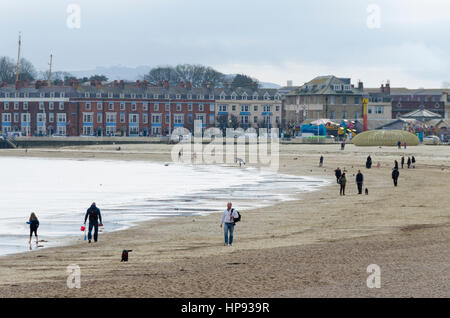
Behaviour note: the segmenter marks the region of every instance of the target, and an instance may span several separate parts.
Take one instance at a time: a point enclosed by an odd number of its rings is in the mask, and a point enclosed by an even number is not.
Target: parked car
[[[423,144],[434,145],[440,144],[440,138],[437,136],[431,135],[423,138]]]

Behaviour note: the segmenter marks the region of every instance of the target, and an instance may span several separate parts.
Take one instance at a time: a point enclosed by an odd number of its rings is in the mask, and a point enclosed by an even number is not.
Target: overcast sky
[[[211,66],[224,73],[246,73],[261,80],[283,85],[292,79],[295,85],[302,84],[315,76],[331,74],[342,77],[351,77],[354,83],[359,79],[367,86],[375,87],[389,79],[394,87],[441,87],[443,82],[450,82],[450,0],[322,0],[312,1],[290,0],[74,0],[0,0],[0,54],[16,58],[18,32],[22,31],[23,55],[39,69],[47,69],[50,51],[54,55],[54,70],[90,70],[98,66],[174,65],[181,63],[197,63]],[[73,16],[66,11],[69,4],[77,4],[80,9],[80,28],[69,28],[66,21]]]

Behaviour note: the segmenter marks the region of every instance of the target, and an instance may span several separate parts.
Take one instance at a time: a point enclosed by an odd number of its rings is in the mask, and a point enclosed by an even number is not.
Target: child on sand
[[[30,226],[30,231],[29,244],[31,244],[32,235],[34,232],[36,239],[36,245],[38,245],[38,239],[37,230],[39,226],[39,221],[37,217],[33,211],[30,216],[29,221],[27,222]]]

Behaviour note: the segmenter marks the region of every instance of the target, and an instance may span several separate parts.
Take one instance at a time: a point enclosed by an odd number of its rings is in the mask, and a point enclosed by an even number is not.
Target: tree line
[[[234,89],[238,87],[247,88],[254,90],[260,88],[260,83],[256,80],[247,75],[242,74],[238,74],[234,76],[228,76],[208,66],[187,64],[181,64],[174,66],[160,66],[153,68],[146,74],[141,77],[153,85],[157,85],[167,80],[171,86],[178,86],[180,82],[190,82],[193,87],[201,87],[205,85],[212,88],[224,87],[228,81],[228,86]],[[23,57],[20,61],[19,81],[49,80],[49,71],[38,71],[31,62]],[[68,72],[62,71],[56,71],[51,73],[51,80],[53,85],[57,85],[60,81],[67,85],[69,81],[77,79],[81,84],[93,80],[108,81],[108,77],[101,74],[93,75],[89,77],[85,77],[77,78]],[[16,77],[16,61],[6,56],[0,57],[0,82],[6,81],[9,84],[14,84]]]

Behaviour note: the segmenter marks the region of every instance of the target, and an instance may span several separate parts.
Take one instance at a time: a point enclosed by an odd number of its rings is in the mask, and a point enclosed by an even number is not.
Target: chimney
[[[125,83],[124,85],[124,80],[120,80],[120,88],[123,89],[124,89]]]
[[[192,82],[188,81],[186,83],[186,87],[187,89],[191,89],[192,88],[191,83]]]
[[[164,88],[168,89],[169,87],[169,82],[170,81],[166,80],[164,82]]]
[[[141,87],[141,85],[140,80],[136,80],[136,85],[137,87]]]
[[[35,87],[36,89],[40,89],[41,85],[42,85],[40,80],[37,80],[35,83]]]
[[[359,81],[358,82],[358,88],[361,92],[363,89],[363,82]]]
[[[390,95],[390,83],[389,80],[386,84],[385,89],[385,93],[389,95]]]
[[[380,88],[382,93],[386,92],[385,91],[384,86],[384,84],[381,84],[381,88]]]
[[[15,89],[17,90],[20,89],[21,85],[21,82],[20,81],[16,81],[15,85]]]
[[[183,81],[180,81],[179,86],[182,88],[184,88],[185,85]]]
[[[6,87],[7,86],[7,82],[4,80],[3,80],[0,86],[1,87]]]

